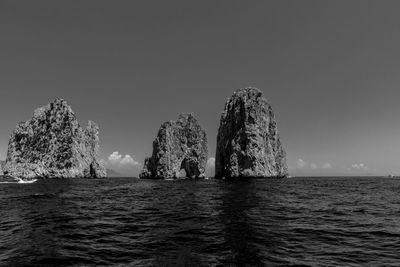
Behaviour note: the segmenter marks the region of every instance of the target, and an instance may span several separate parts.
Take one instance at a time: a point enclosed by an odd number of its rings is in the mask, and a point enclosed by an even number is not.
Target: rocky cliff
[[[263,96],[261,91],[256,88],[244,88],[236,91],[226,103],[221,117],[219,129],[217,137],[216,162],[216,178],[224,177],[228,178],[235,177],[284,177],[288,175],[285,152],[281,144],[273,111],[270,105]]]
[[[3,171],[5,163],[5,161],[0,161],[0,175],[3,175]]]
[[[81,128],[70,106],[63,99],[57,99],[46,106],[39,108],[35,111],[32,119],[25,122],[19,123],[12,134],[9,142],[6,163],[3,171],[9,175],[25,178],[73,178],[78,177],[97,178],[106,176],[106,170],[99,162],[97,158],[99,146],[99,127],[93,122],[89,121],[88,125],[85,130]]]
[[[151,157],[146,158],[143,169],[139,178],[147,178],[164,179],[177,178],[181,176],[181,170],[185,170],[185,176],[191,178],[203,177],[207,161],[207,138],[205,132],[192,114],[181,114],[177,121],[170,121],[163,123],[159,130],[156,138],[153,143],[153,152]]]

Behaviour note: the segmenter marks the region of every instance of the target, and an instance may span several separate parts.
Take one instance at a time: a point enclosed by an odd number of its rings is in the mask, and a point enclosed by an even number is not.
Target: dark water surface
[[[32,184],[0,184],[0,266],[233,266],[400,266],[400,179],[370,178],[298,178],[275,180],[220,181],[216,180],[180,181],[156,181],[127,178],[114,178],[101,180],[72,179],[68,180],[40,180]]]

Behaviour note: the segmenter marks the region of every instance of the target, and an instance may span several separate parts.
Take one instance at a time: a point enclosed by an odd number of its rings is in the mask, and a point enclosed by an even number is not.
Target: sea
[[[0,184],[0,266],[323,266],[400,266],[400,179],[376,177],[295,177],[284,179],[189,180],[164,181],[160,180],[142,180],[134,178],[84,179],[56,179],[38,180],[32,183],[5,182]]]

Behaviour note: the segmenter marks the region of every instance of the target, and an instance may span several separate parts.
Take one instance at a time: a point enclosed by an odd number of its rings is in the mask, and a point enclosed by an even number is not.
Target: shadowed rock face
[[[58,177],[63,178],[73,178],[78,177],[97,178],[106,176],[106,169],[98,162],[97,157],[99,146],[99,127],[94,122],[89,121],[87,128],[83,130],[80,126],[70,106],[63,99],[57,99],[46,106],[39,108],[35,111],[32,119],[25,122],[19,123],[13,133],[9,142],[6,163],[4,167],[4,172],[10,175],[25,178],[54,178]]]
[[[143,169],[139,178],[169,179],[180,177],[180,171],[184,170],[187,177],[192,178],[203,177],[207,161],[207,139],[206,134],[192,114],[181,114],[177,121],[173,121],[165,122],[160,128],[156,138],[153,143],[153,152],[151,157],[146,158]]]
[[[288,175],[285,153],[279,138],[276,123],[272,109],[266,99],[262,96],[262,92],[256,88],[238,89],[226,103],[222,114],[217,138],[216,161],[216,177],[220,178],[224,177],[228,178],[235,177],[284,177]]]

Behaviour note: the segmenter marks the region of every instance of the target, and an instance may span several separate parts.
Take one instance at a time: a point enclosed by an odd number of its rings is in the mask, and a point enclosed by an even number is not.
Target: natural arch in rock
[[[153,155],[145,160],[144,167],[139,178],[170,179],[177,178],[181,170],[184,169],[187,177],[193,178],[204,177],[207,160],[207,138],[204,130],[192,114],[181,114],[177,121],[168,121],[161,125],[156,138],[153,143]]]
[[[182,161],[181,165],[181,169],[182,169],[185,171],[186,175],[186,177],[190,178],[194,178],[199,177],[201,173],[200,172],[198,164],[198,162],[192,159],[188,159],[186,158]]]

